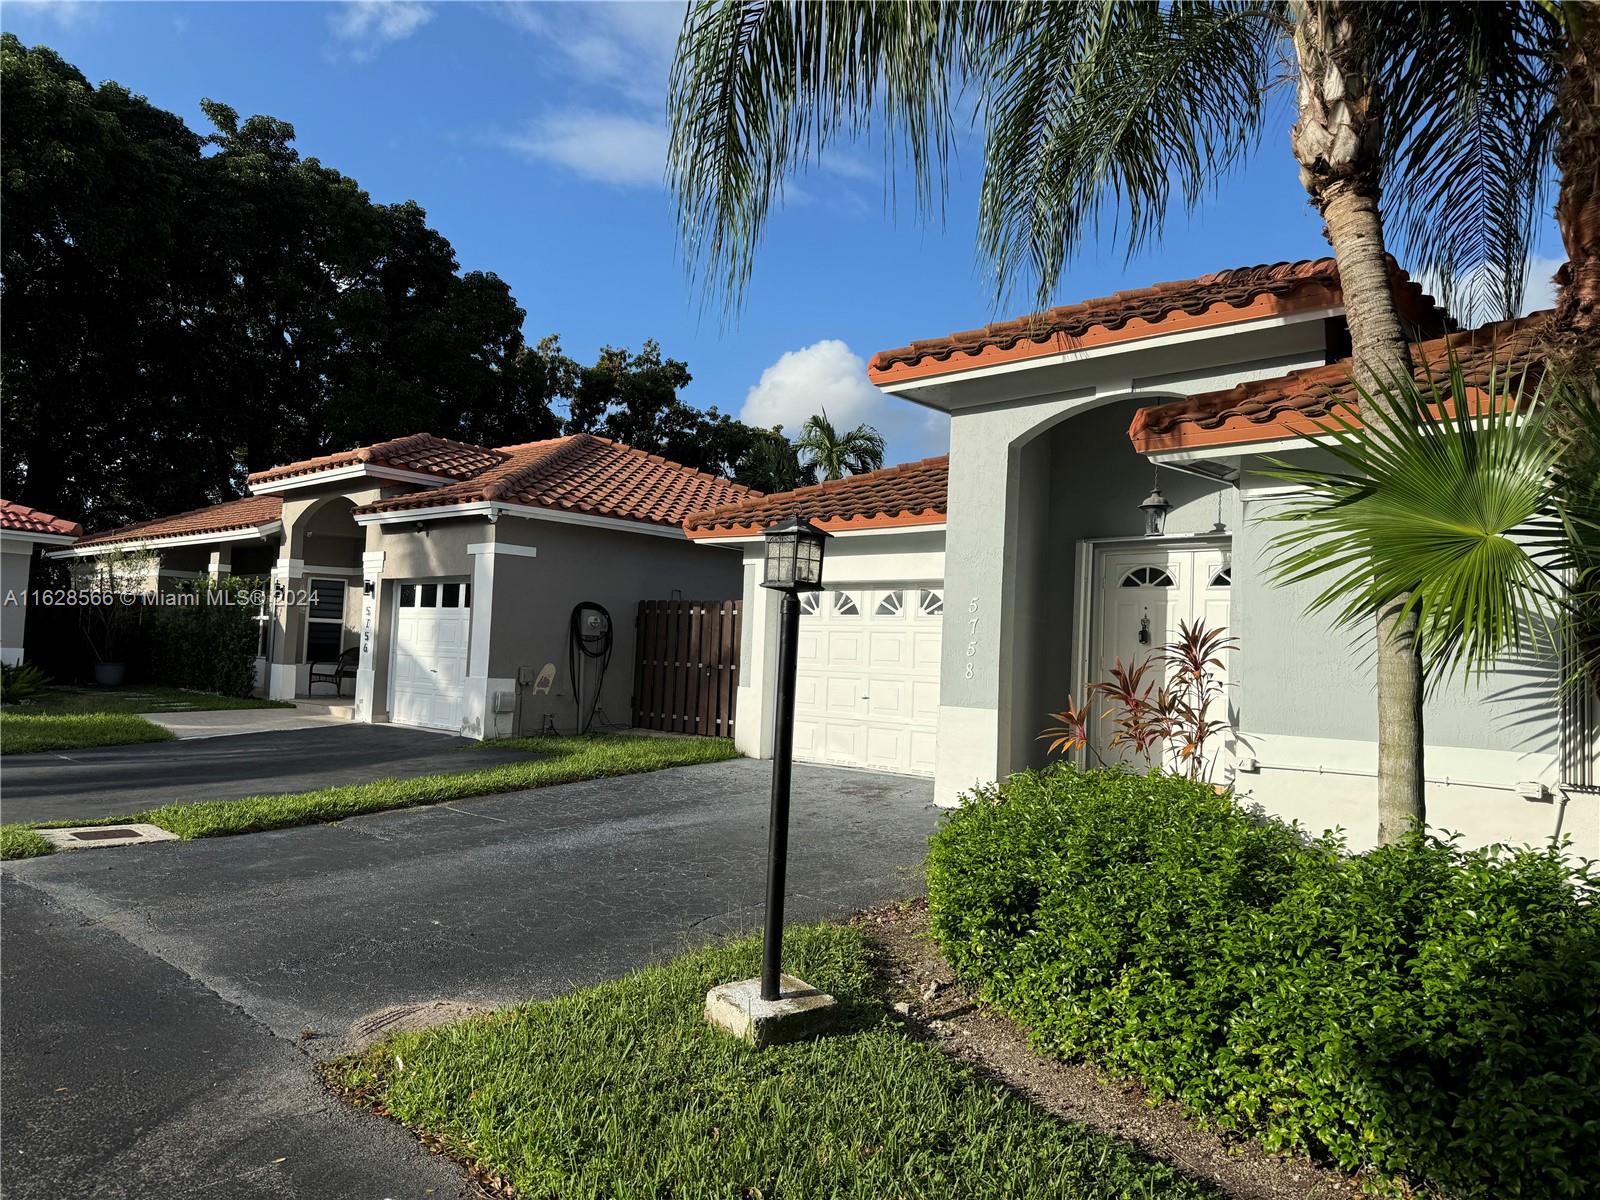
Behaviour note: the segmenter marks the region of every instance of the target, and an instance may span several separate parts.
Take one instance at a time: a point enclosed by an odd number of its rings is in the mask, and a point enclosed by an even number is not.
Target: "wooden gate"
[[[740,601],[649,600],[640,602],[637,618],[636,660],[631,722],[638,728],[732,738],[738,681],[741,610]]]

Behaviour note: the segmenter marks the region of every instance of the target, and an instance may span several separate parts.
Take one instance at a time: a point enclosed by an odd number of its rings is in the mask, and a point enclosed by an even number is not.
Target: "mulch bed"
[[[1362,1194],[1352,1176],[1302,1156],[1271,1155],[1254,1142],[1199,1124],[1172,1102],[1153,1102],[1138,1085],[1107,1079],[1089,1065],[1041,1058],[1029,1048],[1026,1034],[1007,1018],[982,1007],[957,983],[929,933],[925,898],[862,912],[855,919],[881,951],[884,984],[899,997],[894,1008],[920,1034],[1040,1107],[1070,1121],[1133,1142],[1146,1153],[1235,1200],[1342,1200]]]

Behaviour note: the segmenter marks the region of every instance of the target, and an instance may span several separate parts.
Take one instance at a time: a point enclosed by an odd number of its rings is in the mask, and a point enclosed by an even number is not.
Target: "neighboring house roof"
[[[356,516],[435,508],[490,501],[677,527],[693,512],[759,495],[744,486],[596,435],[579,434],[496,449],[498,464],[465,481],[385,499],[356,509]]]
[[[690,538],[750,535],[791,516],[806,517],[825,530],[873,529],[942,523],[946,520],[948,459],[945,455],[765,496],[756,496],[742,502],[696,513],[684,523]]]
[[[1146,454],[1201,447],[1239,445],[1318,434],[1338,410],[1357,424],[1359,420],[1359,399],[1350,376],[1350,358],[1329,365],[1299,370],[1282,376],[1245,383],[1224,391],[1197,395],[1176,402],[1139,409],[1128,432],[1136,450]],[[1424,342],[1412,349],[1417,381],[1447,383],[1452,356],[1471,388],[1486,389],[1492,368],[1515,375],[1536,364],[1538,337],[1550,314],[1538,313],[1517,321],[1496,323]]]
[[[91,535],[80,540],[73,549],[78,550],[91,546],[124,543],[139,543],[168,538],[194,536],[255,528],[278,521],[281,516],[282,500],[279,496],[248,497],[128,525]]]
[[[414,472],[449,479],[469,478],[504,461],[504,454],[484,447],[452,441],[426,433],[419,433],[371,445],[286,464],[250,474],[247,481],[253,486],[352,466],[369,465]]]
[[[0,499],[0,529],[13,533],[41,535],[52,538],[79,536],[82,532],[81,524],[12,501]]]
[[[1161,283],[1050,309],[1045,312],[878,352],[868,366],[872,382],[884,385],[1004,362],[1010,362],[1196,328],[1203,328],[1341,304],[1337,267],[1333,257],[1229,269],[1186,280]],[[1429,334],[1449,329],[1445,312],[1391,260],[1394,289],[1402,317]]]

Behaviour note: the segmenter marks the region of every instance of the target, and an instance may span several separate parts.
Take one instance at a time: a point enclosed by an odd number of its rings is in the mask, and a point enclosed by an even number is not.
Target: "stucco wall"
[[[1375,835],[1376,696],[1371,660],[1374,639],[1368,624],[1347,628],[1306,610],[1323,585],[1308,583],[1279,587],[1270,582],[1268,541],[1279,528],[1262,519],[1276,507],[1275,482],[1247,471],[1244,477],[1245,518],[1235,537],[1234,625],[1241,642],[1235,666],[1239,758],[1254,759],[1257,769],[1239,775],[1238,789],[1271,810],[1317,829],[1342,826],[1357,849],[1371,845]],[[1560,829],[1573,837],[1578,853],[1600,856],[1600,805],[1594,795],[1576,795],[1565,805],[1558,790],[1561,728],[1557,661],[1551,653],[1528,652],[1481,680],[1440,681],[1430,693],[1423,712],[1429,822],[1438,830],[1461,833],[1468,843],[1540,841]],[[1546,799],[1523,799],[1518,783],[1535,780],[1552,788]]]
[[[32,542],[14,542],[8,539],[0,546],[0,661],[10,665],[22,661],[27,610],[25,596],[28,588],[33,546]]]
[[[569,623],[573,607],[586,600],[604,606],[611,616],[614,634],[612,656],[601,689],[595,728],[603,721],[620,728],[630,723],[636,641],[634,622],[639,601],[649,599],[721,600],[738,598],[742,586],[739,552],[698,546],[680,538],[630,533],[590,526],[503,516],[492,529],[495,543],[535,548],[538,557],[496,554],[489,673],[492,678],[514,680],[521,666],[538,671],[546,662],[556,665],[556,678],[549,695],[523,695],[519,720],[522,731],[536,732],[550,715],[561,732],[569,732],[575,720],[573,681],[568,665]],[[595,664],[590,662],[585,679],[595,680]]]

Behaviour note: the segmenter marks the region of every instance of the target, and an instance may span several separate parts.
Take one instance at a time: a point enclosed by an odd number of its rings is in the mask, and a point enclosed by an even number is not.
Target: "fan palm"
[[[1509,654],[1568,647],[1573,681],[1600,680],[1600,647],[1592,636],[1594,604],[1600,595],[1600,405],[1563,375],[1551,372],[1530,386],[1528,373],[1496,368],[1483,388],[1470,385],[1454,363],[1444,380],[1401,380],[1383,385],[1383,403],[1410,411],[1414,420],[1369,433],[1337,418],[1315,440],[1344,469],[1331,471],[1275,461],[1268,474],[1299,489],[1267,518],[1290,526],[1271,540],[1278,583],[1324,582],[1311,607],[1348,624],[1365,624],[1373,612],[1397,603],[1416,616],[1421,659],[1435,679],[1481,674]],[[1362,408],[1373,398],[1361,391]]]
[[[1172,201],[1193,207],[1259,145],[1274,83],[1295,83],[1298,118],[1290,140],[1309,198],[1322,214],[1339,269],[1358,382],[1409,376],[1409,350],[1393,300],[1378,201],[1384,181],[1427,265],[1515,278],[1518,289],[1544,165],[1530,160],[1550,143],[1524,137],[1550,106],[1550,86],[1527,87],[1529,72],[1557,39],[1554,6],[1542,4],[1359,4],[1348,0],[1063,4],[1045,0],[786,3],[775,0],[698,0],[685,21],[671,78],[669,176],[678,196],[684,245],[711,285],[736,299],[748,280],[759,236],[788,175],[818,159],[833,141],[883,123],[891,151],[904,150],[923,211],[944,195],[949,148],[967,95],[984,115],[986,144],[977,236],[1001,294],[1031,272],[1042,305],[1076,249],[1097,242],[1103,219],[1122,228],[1130,255],[1158,236]],[[1409,610],[1404,604],[1378,613],[1380,839],[1422,817],[1421,672]],[[1487,131],[1475,144],[1511,153],[1467,184],[1429,168],[1461,161],[1459,145],[1471,129]],[[1405,212],[1422,212],[1443,193],[1456,205],[1449,237]],[[1365,415],[1373,429],[1408,417],[1373,406]]]
[[[841,433],[823,411],[807,419],[794,445],[803,457],[803,464],[814,480],[837,480],[848,474],[858,474],[880,469],[884,464],[885,442],[881,435],[869,425],[863,424]]]

